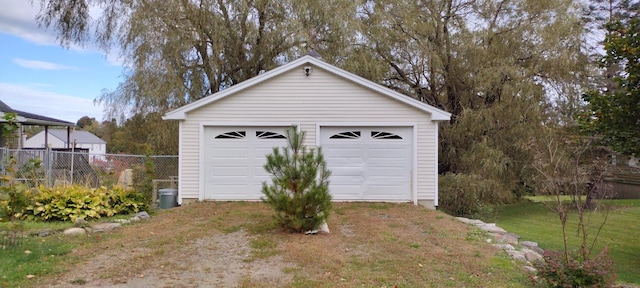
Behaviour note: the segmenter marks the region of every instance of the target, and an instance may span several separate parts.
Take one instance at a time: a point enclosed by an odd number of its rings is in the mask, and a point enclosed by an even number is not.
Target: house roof
[[[3,118],[6,113],[16,113],[18,122],[24,125],[32,125],[55,126],[64,126],[71,127],[76,124],[70,122],[40,115],[35,114],[22,111],[16,110],[12,108],[0,100],[0,122],[7,122]]]
[[[337,76],[348,80],[389,97],[395,100],[409,105],[430,114],[433,121],[446,121],[450,120],[451,114],[445,111],[414,99],[349,72],[327,63],[311,55],[306,55],[298,59],[252,78],[226,89],[171,111],[166,114],[163,118],[165,120],[182,120],[186,119],[186,113],[207,105],[265,81],[299,67],[310,64],[327,71]]]
[[[106,144],[106,142],[100,138],[90,132],[86,131],[75,130],[71,132],[70,137],[72,142],[75,140],[77,144]],[[59,139],[66,143],[67,139],[67,131],[64,129],[49,129],[48,131],[50,135]],[[39,133],[45,133],[43,131]]]

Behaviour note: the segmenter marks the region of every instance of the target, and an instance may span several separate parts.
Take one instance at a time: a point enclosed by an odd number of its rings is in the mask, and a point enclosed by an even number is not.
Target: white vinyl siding
[[[370,126],[391,125],[398,123],[403,126],[410,122],[417,127],[417,167],[418,187],[417,191],[419,200],[434,200],[437,187],[437,122],[431,120],[430,115],[409,105],[398,101],[323,70],[315,66],[310,76],[306,77],[301,69],[294,69],[229,96],[189,112],[181,125],[180,156],[181,165],[180,184],[180,198],[202,199],[200,186],[202,169],[201,156],[202,134],[205,126],[222,125],[253,124],[258,127],[263,123],[284,123],[297,124],[307,132],[305,145],[312,147],[316,145],[317,124],[347,123],[351,126]]]

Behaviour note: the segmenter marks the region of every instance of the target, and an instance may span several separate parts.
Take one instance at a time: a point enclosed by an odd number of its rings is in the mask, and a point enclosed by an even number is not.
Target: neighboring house
[[[16,122],[19,126],[29,125],[36,126],[44,126],[47,131],[51,126],[56,127],[68,127],[64,131],[65,138],[70,133],[70,129],[76,124],[73,123],[44,116],[13,109],[2,101],[0,101],[0,123],[7,121],[4,118],[6,113],[14,113],[17,115]],[[22,127],[17,131],[17,135],[14,138],[16,142],[13,148],[24,148]],[[7,145],[6,140],[0,133],[0,147],[6,147]],[[67,147],[59,147],[62,148],[69,148]],[[50,139],[44,139],[48,141]]]
[[[287,145],[284,135],[285,128],[293,124],[306,131],[306,145],[311,148],[321,146],[329,168],[332,172],[330,179],[330,191],[335,201],[366,201],[411,202],[435,209],[438,203],[438,122],[451,120],[449,113],[384,87],[308,55],[202,99],[167,113],[164,120],[179,120],[179,203],[187,203],[198,200],[258,200],[262,197],[261,182],[270,180],[270,175],[262,168],[266,161],[266,155],[272,152],[272,147],[282,147]]]
[[[50,148],[62,148],[66,147],[79,148],[84,148],[89,150],[90,160],[99,159],[104,160],[106,152],[106,142],[90,132],[77,130],[71,131],[69,137],[67,137],[67,131],[60,129],[48,129],[48,141]],[[45,131],[41,131],[25,141],[24,147],[31,148],[45,148]]]

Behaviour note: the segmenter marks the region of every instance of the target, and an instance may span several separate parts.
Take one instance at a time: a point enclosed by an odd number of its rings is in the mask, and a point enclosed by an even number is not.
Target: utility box
[[[162,209],[167,209],[175,207],[177,207],[177,198],[178,190],[174,188],[166,188],[164,189],[159,189],[159,195],[160,193],[159,202],[159,208]]]

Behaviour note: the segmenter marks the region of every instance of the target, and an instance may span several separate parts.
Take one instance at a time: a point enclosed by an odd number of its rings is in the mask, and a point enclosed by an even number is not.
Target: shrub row
[[[29,203],[22,209],[15,209],[9,200],[0,200],[0,214],[3,211],[12,211],[15,218],[33,221],[74,221],[78,218],[89,219],[96,219],[104,216],[108,217],[118,214],[126,214],[138,212],[149,208],[146,200],[142,194],[132,190],[126,190],[118,186],[93,188],[75,185],[73,186],[61,186],[49,188],[43,186],[25,191]],[[11,215],[0,215],[0,218],[7,218]]]

